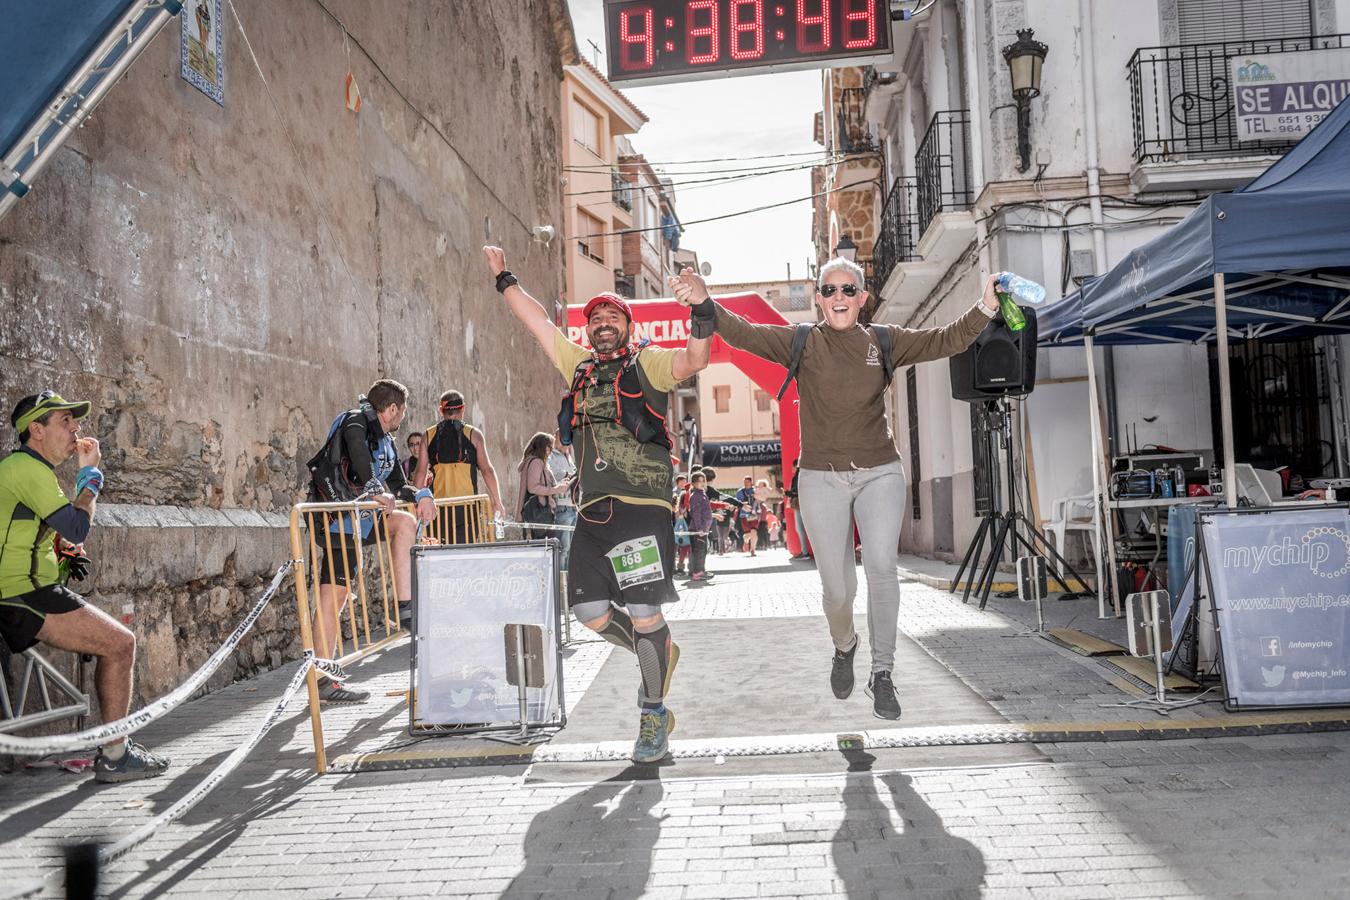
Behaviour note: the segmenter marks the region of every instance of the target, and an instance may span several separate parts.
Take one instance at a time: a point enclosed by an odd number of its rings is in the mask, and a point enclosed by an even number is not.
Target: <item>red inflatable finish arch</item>
[[[685,346],[688,338],[688,310],[675,300],[629,301],[634,315],[635,338],[646,338],[656,347],[677,348]],[[755,385],[775,397],[786,375],[784,367],[730,346],[719,337],[713,337],[711,362],[731,362],[746,374]],[[800,430],[797,388],[795,382],[788,388],[780,404],[779,416],[784,484],[790,484],[794,473],[792,465],[800,451]],[[790,325],[782,314],[756,292],[715,296],[718,303],[752,323]],[[571,340],[589,347],[581,305],[568,308],[568,335]],[[783,526],[790,551],[795,555],[802,551],[793,522],[796,511],[786,510]]]

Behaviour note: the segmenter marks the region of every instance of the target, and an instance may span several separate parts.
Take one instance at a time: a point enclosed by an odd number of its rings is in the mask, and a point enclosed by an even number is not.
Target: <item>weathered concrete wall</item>
[[[217,105],[180,79],[178,26],[166,28],[0,227],[0,390],[7,412],[21,395],[49,386],[96,403],[89,431],[103,441],[108,503],[159,506],[230,511],[192,526],[188,544],[159,521],[172,513],[99,516],[91,546],[96,601],[120,616],[126,606],[142,644],[138,693],[148,697],[173,685],[211,651],[287,552],[282,528],[240,534],[236,510],[281,513],[302,496],[302,467],[333,417],[379,376],[398,378],[414,391],[407,427],[431,425],[440,391],[460,387],[504,475],[527,437],[553,420],[559,381],[493,292],[479,249],[487,238],[503,243],[522,282],[550,303],[562,287],[560,245],[531,244],[530,226],[562,223],[559,150],[561,44],[570,32],[555,1],[505,0],[478,3],[340,0],[235,0],[269,91],[227,6],[225,105]],[[295,655],[293,611],[240,655],[238,672]],[[344,78],[351,70],[364,99],[359,115],[344,106]],[[0,441],[12,445],[6,415]]]

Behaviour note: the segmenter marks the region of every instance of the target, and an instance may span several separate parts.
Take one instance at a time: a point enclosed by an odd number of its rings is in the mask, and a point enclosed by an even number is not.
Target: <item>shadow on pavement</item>
[[[844,882],[847,897],[903,896],[913,891],[933,891],[952,898],[979,898],[986,870],[983,854],[973,843],[948,833],[941,818],[914,789],[912,778],[897,770],[876,776],[870,771],[875,758],[863,750],[843,751],[849,764],[844,791],[845,819],[832,841],[832,855],[838,877]],[[902,823],[898,831],[878,789],[884,786]]]
[[[659,778],[659,768],[648,766],[634,766],[567,798],[561,803],[534,816],[524,841],[525,866],[501,896],[508,898],[534,897],[555,892],[583,892],[618,900],[635,900],[643,894],[651,871],[654,849],[660,834],[661,818],[653,811],[664,795],[664,787]]]

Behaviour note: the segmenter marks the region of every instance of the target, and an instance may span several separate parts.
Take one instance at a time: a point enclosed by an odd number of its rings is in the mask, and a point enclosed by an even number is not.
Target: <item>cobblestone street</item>
[[[1094,897],[1343,896],[1350,865],[1338,849],[1347,841],[1346,735],[1337,733],[1200,740],[1120,741],[1038,745],[1039,757],[1011,764],[964,764],[957,747],[910,768],[887,751],[842,753],[831,762],[788,756],[740,758],[725,776],[704,765],[690,778],[683,760],[654,771],[600,763],[585,780],[554,781],[524,766],[492,766],[313,775],[307,716],[298,700],[250,760],[204,803],[108,868],[109,897],[174,895],[352,897],[449,895],[495,897]],[[62,844],[79,839],[114,840],[179,798],[252,729],[291,675],[288,667],[192,702],[146,732],[145,742],[172,755],[176,764],[164,781],[105,787],[50,767],[0,778],[0,849],[9,888],[43,875],[57,864]],[[991,705],[993,721],[1141,719],[1152,713],[1103,705],[1129,699],[1091,662],[1039,638],[1011,637],[1022,626],[991,611],[982,613],[937,589],[906,582],[901,631]],[[740,555],[713,558],[721,575],[712,586],[688,590],[673,617],[677,636],[697,622],[812,616],[818,583],[814,571],[775,552],[752,561]],[[353,667],[355,679],[376,691],[372,705],[325,712],[332,756],[406,743],[406,645]],[[567,651],[570,709],[595,681],[609,646],[583,640]],[[794,684],[757,684],[738,700],[748,711],[783,705]],[[820,651],[797,661],[804,681],[826,678],[829,644],[820,625]],[[672,708],[696,708],[698,692],[715,686],[685,684],[672,692]],[[1213,703],[1192,716],[1224,717]],[[792,721],[799,731],[818,730],[814,722]],[[878,723],[868,716],[855,723],[860,731]],[[570,725],[553,742],[568,743]]]

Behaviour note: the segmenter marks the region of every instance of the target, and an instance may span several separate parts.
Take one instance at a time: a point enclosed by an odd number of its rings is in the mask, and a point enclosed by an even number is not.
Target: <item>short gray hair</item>
[[[820,270],[817,281],[818,285],[823,284],[827,276],[836,271],[843,271],[848,273],[858,287],[865,288],[865,274],[863,268],[852,261],[841,257],[835,257],[823,265]]]

